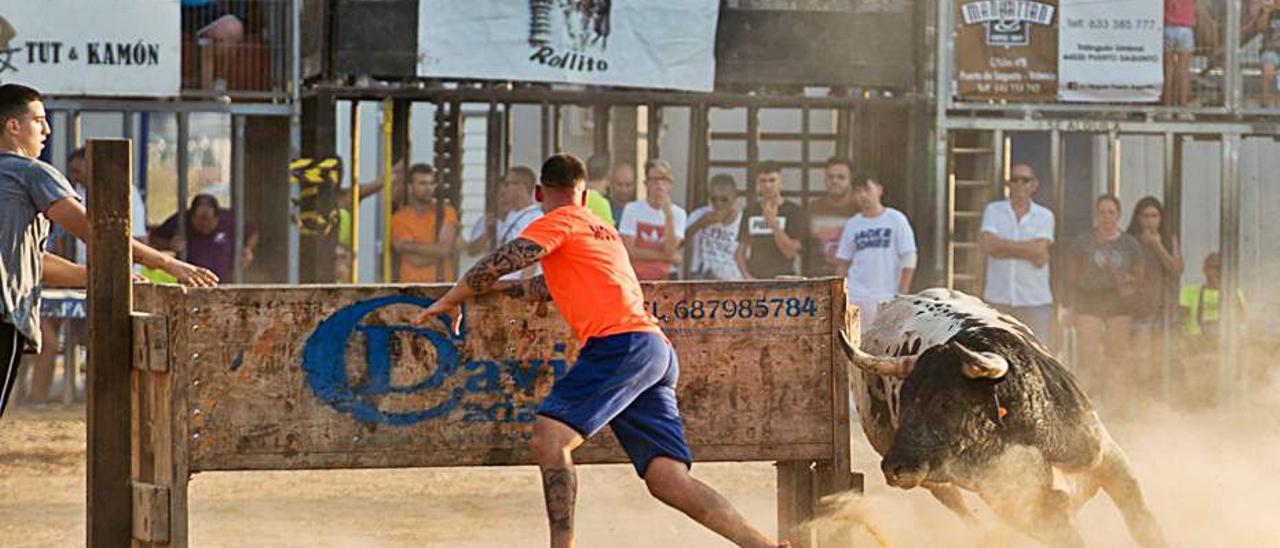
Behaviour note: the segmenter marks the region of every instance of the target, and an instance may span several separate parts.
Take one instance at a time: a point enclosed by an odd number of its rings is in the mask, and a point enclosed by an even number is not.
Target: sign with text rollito
[[[955,48],[956,68],[955,79],[957,96],[961,99],[1024,101],[1052,101],[1057,95],[1058,0],[962,0],[957,3]]]
[[[180,48],[179,3],[175,0],[43,0],[39,1],[10,1],[0,4],[0,83],[22,83],[48,95],[127,96],[170,96],[179,94],[181,61]]]
[[[1100,3],[1090,0],[1063,0],[1061,8],[1061,27],[1059,35],[1059,99],[1063,101],[1094,102],[1155,102],[1160,100],[1163,86],[1163,4],[1158,0],[1128,0]]]
[[[716,28],[719,4],[716,0],[631,0],[623,3],[604,0],[531,0],[523,3],[504,0],[420,0],[418,75],[430,77],[571,83],[701,91],[711,91],[714,85]]]

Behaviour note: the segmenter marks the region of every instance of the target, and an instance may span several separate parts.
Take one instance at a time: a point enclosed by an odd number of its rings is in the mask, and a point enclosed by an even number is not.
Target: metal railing
[[[208,4],[198,7],[182,6],[181,26],[182,70],[182,95],[187,98],[229,97],[233,99],[283,101],[290,99],[296,80],[293,69],[296,37],[295,12],[301,6],[297,0],[211,0]]]

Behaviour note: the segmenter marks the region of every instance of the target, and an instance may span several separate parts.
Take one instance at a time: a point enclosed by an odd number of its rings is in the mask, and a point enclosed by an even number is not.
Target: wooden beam
[[[128,545],[132,531],[132,489],[130,484],[132,339],[132,275],[130,186],[132,178],[131,141],[119,139],[102,139],[89,141],[87,152],[90,176],[90,192],[94,197],[90,210],[90,254],[88,298],[89,348],[87,411],[87,544],[90,548]]]

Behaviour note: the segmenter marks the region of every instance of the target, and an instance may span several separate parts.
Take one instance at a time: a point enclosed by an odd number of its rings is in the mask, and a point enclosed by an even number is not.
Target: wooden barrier
[[[468,304],[462,337],[450,336],[443,321],[417,329],[408,323],[444,286],[350,286],[242,287],[182,291],[173,287],[138,286],[134,319],[133,446],[134,537],[142,546],[187,545],[187,481],[192,473],[216,470],[275,470],[532,464],[527,445],[537,404],[577,355],[578,346],[552,304],[534,304],[494,295]],[[679,398],[691,447],[696,461],[778,461],[779,530],[786,535],[812,514],[817,497],[861,486],[861,478],[850,469],[850,416],[845,362],[834,343],[837,329],[857,330],[856,309],[846,306],[842,279],[803,281],[724,283],[691,282],[647,284],[648,305],[662,320],[680,358]],[[576,463],[627,463],[612,434],[604,433],[575,452]]]

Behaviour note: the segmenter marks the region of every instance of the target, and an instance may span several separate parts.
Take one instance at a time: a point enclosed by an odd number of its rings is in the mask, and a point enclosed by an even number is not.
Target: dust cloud
[[[198,474],[191,483],[190,541],[193,547],[245,546],[370,547],[446,546],[468,548],[544,545],[546,530],[537,471],[529,467],[496,468],[224,473]],[[1280,459],[1280,386],[1273,382],[1266,389],[1227,404],[1190,411],[1154,405],[1126,420],[1103,417],[1112,435],[1128,455],[1154,513],[1174,547],[1280,546],[1280,476],[1274,472]],[[82,408],[34,411],[18,408],[0,421],[0,528],[5,547],[66,547],[84,544],[84,428]],[[1008,529],[974,495],[966,495],[978,516],[975,525],[964,524],[921,489],[905,491],[885,486],[878,457],[858,435],[855,466],[866,473],[866,495],[842,497],[841,512],[819,522],[819,532],[846,526],[858,547],[905,547],[1038,546],[1035,542]],[[630,466],[589,466],[578,469],[581,491],[577,516],[580,545],[634,548],[655,546],[720,547],[729,545],[682,515],[652,500]],[[694,475],[723,492],[747,517],[771,535],[775,530],[775,469],[770,463],[697,463]],[[1089,546],[1133,546],[1119,513],[1101,492],[1078,513],[1078,524]]]

